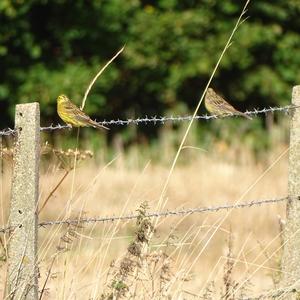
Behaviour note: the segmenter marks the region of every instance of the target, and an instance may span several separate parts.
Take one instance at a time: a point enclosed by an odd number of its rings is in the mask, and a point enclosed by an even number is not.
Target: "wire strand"
[[[198,115],[193,118],[193,115],[181,116],[152,116],[150,117],[146,116],[142,118],[130,119],[121,119],[105,121],[98,122],[98,124],[106,126],[112,125],[119,126],[137,125],[144,124],[152,124],[156,125],[159,124],[163,124],[167,122],[171,122],[175,123],[179,122],[195,120],[210,120],[227,118],[234,117],[238,117],[238,114],[225,114],[220,116],[214,115]],[[272,107],[260,109],[255,109],[251,111],[246,111],[245,114],[251,116],[256,116],[260,114],[279,112],[287,113],[291,110],[299,108],[299,106],[288,105],[283,107]],[[59,124],[55,125],[51,124],[50,126],[45,127],[41,127],[41,131],[49,131],[67,129],[71,129],[71,127],[67,125],[63,125]],[[0,131],[0,136],[7,136],[12,135],[17,131],[11,128],[7,128]]]
[[[213,212],[217,212],[223,210],[233,209],[237,209],[256,206],[260,206],[266,204],[273,204],[285,201],[290,197],[285,197],[281,198],[264,200],[260,200],[237,204],[228,204],[217,206],[206,207],[190,208],[178,210],[169,210],[161,212],[150,212],[145,215],[146,217],[153,218],[173,216],[186,215],[190,215],[196,213]],[[47,221],[39,223],[39,227],[43,227],[57,225],[67,225],[83,223],[109,222],[113,222],[123,220],[130,220],[137,219],[140,215],[136,213],[126,215],[122,216],[93,217],[89,218],[71,219],[65,220]],[[9,227],[0,228],[0,233],[4,233],[14,229],[11,226]],[[14,228],[18,226],[16,225]]]

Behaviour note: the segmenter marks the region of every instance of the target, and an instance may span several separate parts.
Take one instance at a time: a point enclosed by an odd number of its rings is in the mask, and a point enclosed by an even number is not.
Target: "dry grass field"
[[[258,57],[259,69],[250,66],[252,56],[235,56],[239,43],[231,46],[236,41],[235,33],[248,18],[247,8],[249,0],[245,4],[224,44],[227,27],[220,24],[222,41],[216,43],[208,35],[207,45],[196,48],[186,55],[184,44],[188,44],[183,29],[187,26],[175,26],[178,38],[185,36],[177,48],[175,58],[164,53],[164,45],[158,54],[170,58],[170,79],[157,85],[156,82],[139,90],[143,81],[136,80],[136,96],[132,98],[130,92],[124,99],[130,99],[130,102],[144,96],[139,91],[149,90],[135,112],[135,103],[131,102],[133,116],[146,103],[146,109],[142,115],[159,113],[149,102],[159,93],[155,90],[161,85],[163,93],[158,102],[170,114],[185,112],[192,106],[189,89],[199,82],[208,79],[203,94],[194,106],[194,117],[182,126],[178,120],[173,124],[162,121],[157,130],[137,130],[137,125],[144,126],[140,121],[126,124],[128,127],[121,134],[111,129],[111,136],[104,138],[104,132],[89,134],[88,128],[77,131],[77,148],[102,148],[89,155],[89,152],[43,148],[41,161],[39,203],[36,211],[40,221],[79,220],[71,223],[39,227],[38,231],[39,300],[113,300],[113,299],[262,299],[260,296],[278,290],[281,275],[280,260],[283,245],[281,231],[285,219],[285,202],[215,211],[178,214],[176,210],[234,205],[253,201],[279,199],[287,196],[288,179],[288,117],[282,115],[287,109],[282,109],[275,118],[270,111],[253,114],[253,121],[236,119],[223,119],[224,113],[234,112],[227,105],[220,104],[219,97],[210,99],[215,109],[209,111],[219,117],[211,120],[197,119],[202,126],[192,126],[195,116],[201,113],[206,90],[223,79],[216,74],[223,63],[226,78],[225,87],[229,91],[233,89],[232,83],[226,85],[236,69],[245,72],[235,88],[247,87],[241,94],[251,92],[249,97],[256,97],[248,109],[256,105],[261,108],[263,103],[277,104],[287,102],[285,99],[276,99],[277,95],[281,97],[293,73],[286,67],[284,77],[275,73],[280,71],[279,67],[293,65],[293,61],[285,64],[285,56],[274,50],[270,38],[281,35],[281,27],[272,25],[272,34],[263,34],[268,38],[258,43],[257,28],[253,32],[255,54],[265,43],[275,54],[278,62],[270,67]],[[13,160],[11,151],[3,148],[6,138],[1,139],[0,228],[8,225]],[[166,74],[165,64],[157,55],[148,62],[148,45],[138,44],[131,49],[128,39],[128,52],[125,57],[134,72],[155,69],[150,77],[156,80],[155,72]],[[0,234],[0,299],[15,299],[14,295],[6,297],[7,249],[10,237],[8,233]],[[22,96],[45,82],[51,82],[49,89],[56,86],[64,90],[65,84],[61,84],[56,68],[47,73],[42,64],[35,72],[43,71],[38,83],[24,83],[18,93]],[[64,149],[75,142],[76,130],[41,131],[42,140],[49,138],[56,146],[62,144]],[[181,51],[184,58],[194,57],[199,50],[219,49],[224,42],[223,51],[218,55],[212,51],[212,61],[203,59],[195,70],[188,64],[181,70]],[[113,116],[114,110],[122,110],[128,104],[121,103],[114,91],[107,94],[114,96],[106,102],[105,96],[100,99],[106,105],[117,99],[114,109],[107,109]],[[60,112],[68,115],[67,121],[74,125],[79,125],[78,113],[59,106]],[[87,88],[82,104],[82,109],[93,85],[102,72],[123,50],[123,48],[98,73]],[[118,216],[123,218],[103,222],[79,222],[84,218]],[[66,91],[74,89],[78,78],[60,67],[65,74],[61,77],[71,82]],[[151,212],[175,211],[174,215],[149,217],[146,214]],[[112,70],[111,81],[114,77],[122,81],[128,72],[118,72]],[[35,96],[37,99],[42,98],[41,104],[51,105],[48,91],[46,102],[39,91]],[[229,20],[230,14],[237,14],[229,4],[224,15]],[[175,2],[160,4],[161,7],[170,12]],[[29,265],[26,255],[23,255],[18,271],[25,265]],[[70,62],[76,66],[77,56],[71,59],[63,55],[66,64]],[[272,82],[279,82],[278,78],[286,77],[275,91]],[[129,58],[147,62],[141,68]],[[230,47],[230,56],[235,55],[231,63],[231,58],[222,59]],[[135,37],[140,31],[126,25]],[[202,19],[204,33],[212,34]],[[103,91],[110,91],[110,84],[104,82]],[[249,41],[243,42],[242,38],[240,44],[246,51]],[[77,33],[66,37],[77,42]],[[23,130],[23,125],[17,128],[15,136]],[[31,54],[35,65],[38,54]],[[125,218],[126,215],[137,214],[135,218]],[[211,75],[208,79],[206,68],[211,69]],[[181,151],[178,159],[174,159],[179,148]],[[126,87],[127,79],[118,87]],[[22,291],[33,286],[31,282]],[[141,47],[146,57],[139,53]],[[79,60],[85,70],[84,60]],[[117,127],[118,122],[108,123]],[[260,14],[267,9],[263,5]],[[194,24],[190,36],[194,36]],[[163,24],[170,18],[167,14]],[[45,64],[45,68],[56,64]],[[63,51],[50,51],[57,54]],[[49,109],[47,117],[53,112]]]
[[[199,213],[150,219],[155,228],[153,233],[148,219],[142,218],[143,208],[138,224],[133,220],[65,226],[51,226],[39,229],[39,282],[43,295],[42,299],[119,299],[123,297],[129,299],[234,299],[259,294],[275,289],[278,278],[280,253],[280,228],[278,216],[285,218],[285,202],[276,204],[217,212]],[[220,144],[215,144],[214,151],[204,152],[198,149],[184,149],[181,157],[172,174],[163,200],[161,196],[174,156],[170,151],[169,160],[164,152],[164,163],[156,163],[144,159],[136,163],[142,151],[137,150],[127,155],[120,153],[109,163],[103,163],[88,159],[80,163],[75,172],[71,171],[50,198],[39,216],[40,221],[99,216],[123,216],[134,212],[146,201],[149,211],[215,206],[249,201],[284,197],[287,193],[287,146],[278,147],[258,161],[252,155],[241,149],[229,149]],[[41,171],[40,188],[40,206],[65,173],[58,159],[53,162],[44,164]],[[11,164],[5,161],[1,193],[2,221],[7,218],[11,179]],[[1,294],[4,288],[6,264],[4,258],[1,265]],[[152,237],[150,243],[140,238],[141,234]],[[6,243],[6,237],[1,236],[2,244]],[[158,207],[161,198],[163,206]],[[6,252],[1,248],[3,258]]]

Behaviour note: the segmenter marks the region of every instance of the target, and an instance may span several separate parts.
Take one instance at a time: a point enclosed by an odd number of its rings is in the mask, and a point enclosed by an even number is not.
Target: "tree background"
[[[63,92],[79,104],[90,81],[100,68],[125,44],[125,50],[97,81],[88,98],[85,111],[97,120],[149,116],[153,115],[188,114],[193,111],[222,50],[244,5],[243,1],[228,0],[224,1],[210,0],[160,0],[156,1],[128,0],[51,0],[1,0],[0,5],[0,88],[1,129],[13,125],[14,106],[18,103],[40,101],[42,125],[59,122],[56,112],[56,97]],[[241,110],[289,104],[292,86],[300,82],[300,2],[296,0],[251,1],[246,15],[250,17],[241,25],[214,78],[211,85]],[[158,127],[142,126],[137,129],[146,139],[156,136]],[[121,130],[125,138],[128,128],[112,128],[110,136]],[[250,125],[263,127],[263,122]]]

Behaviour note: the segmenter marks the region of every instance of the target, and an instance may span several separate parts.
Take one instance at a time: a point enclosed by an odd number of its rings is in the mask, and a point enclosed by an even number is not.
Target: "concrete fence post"
[[[15,121],[15,128],[17,132],[15,138],[13,176],[11,203],[9,221],[11,227],[13,227],[10,234],[8,246],[8,274],[6,292],[6,299],[15,299],[38,300],[38,280],[37,257],[37,215],[36,211],[38,199],[39,181],[40,132],[40,112],[38,103],[31,103],[29,104],[21,104],[16,106]]]
[[[289,162],[288,189],[289,199],[287,205],[287,217],[283,232],[284,244],[281,268],[282,270],[282,280],[281,284],[283,288],[289,287],[300,292],[300,85],[293,87],[292,96],[292,104],[299,107],[291,110],[290,137]],[[285,299],[294,299],[297,295],[289,295],[287,294]]]

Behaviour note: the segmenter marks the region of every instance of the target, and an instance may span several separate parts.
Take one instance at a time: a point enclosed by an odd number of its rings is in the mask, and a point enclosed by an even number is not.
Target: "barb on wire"
[[[46,127],[41,127],[40,130],[43,131],[51,131],[56,130],[67,129],[71,129],[72,127],[68,125],[61,125],[59,124],[55,125],[51,124],[50,126]]]
[[[186,121],[191,121],[193,118],[192,114],[185,116],[162,116],[158,117],[156,116],[131,119],[122,120],[122,119],[113,120],[98,122],[100,125],[107,126],[111,125],[120,126],[127,126],[131,124],[138,125],[143,124],[147,124],[151,123],[155,125],[159,124],[163,124],[167,122],[172,122],[174,123]],[[272,107],[260,109],[255,109],[251,111],[245,111],[245,115],[256,116],[260,114],[264,114],[270,112],[274,113],[275,112],[281,112],[288,113],[290,110],[298,108],[298,106],[289,105],[282,107]],[[193,120],[208,120],[226,118],[239,116],[235,114],[225,114],[221,116],[214,115],[210,115],[204,114],[206,115],[199,115],[195,116]],[[49,131],[65,129],[70,129],[71,127],[67,125],[61,125],[59,124],[55,125],[51,124],[50,126],[45,127],[41,127],[41,131]],[[0,130],[0,136],[7,135],[11,135],[15,133],[15,130],[8,128],[6,129]]]
[[[236,204],[229,204],[218,206],[191,208],[172,211],[167,210],[162,212],[150,212],[146,214],[146,217],[154,218],[163,217],[185,215],[190,215],[196,213],[213,212],[217,212],[222,210],[235,209],[250,207],[255,206],[259,206],[265,204],[273,204],[285,201],[290,197],[281,198],[264,200],[253,201],[244,203]],[[140,216],[136,214],[132,214],[121,216],[93,217],[89,218],[74,219],[51,221],[47,221],[39,223],[39,227],[43,227],[55,225],[66,225],[82,223],[108,222],[112,222],[122,220],[129,220],[136,219]],[[4,233],[14,229],[11,227],[7,227],[3,228],[0,228],[0,233]]]
[[[10,128],[5,128],[7,129],[4,129],[0,131],[0,136],[9,136],[14,134],[15,132],[15,130]]]

